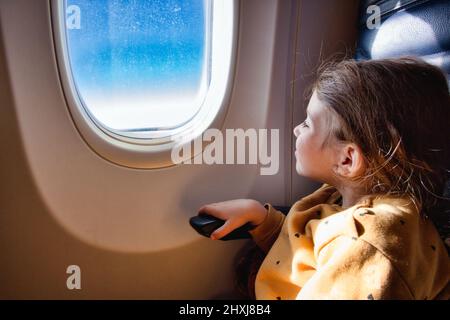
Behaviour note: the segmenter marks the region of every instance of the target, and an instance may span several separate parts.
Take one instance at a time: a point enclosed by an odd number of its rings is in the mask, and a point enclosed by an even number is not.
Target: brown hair
[[[362,150],[368,167],[365,176],[355,178],[369,185],[371,194],[384,194],[409,197],[424,217],[430,217],[435,221],[440,221],[450,199],[443,197],[446,182],[449,178],[450,160],[450,95],[446,77],[440,69],[417,58],[403,57],[404,58],[362,61],[348,60],[327,64],[319,71],[319,75],[313,86],[319,99],[337,116],[339,124],[332,129],[327,142],[334,138],[339,141],[356,143]],[[449,217],[444,217],[447,223]]]

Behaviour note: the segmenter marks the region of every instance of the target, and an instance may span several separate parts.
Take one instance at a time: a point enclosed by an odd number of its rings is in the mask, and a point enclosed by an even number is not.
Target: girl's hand
[[[266,208],[257,201],[250,199],[238,199],[221,202],[208,204],[203,206],[199,209],[199,215],[210,215],[226,221],[223,225],[211,234],[211,240],[219,239],[226,235],[232,231],[248,222],[255,226],[261,224],[265,219],[268,213]]]

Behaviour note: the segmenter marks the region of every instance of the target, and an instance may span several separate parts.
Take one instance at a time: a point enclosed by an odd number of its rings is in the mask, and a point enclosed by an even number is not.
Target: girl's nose
[[[299,130],[299,126],[296,126],[293,131],[293,132],[296,138],[297,136],[298,138]]]

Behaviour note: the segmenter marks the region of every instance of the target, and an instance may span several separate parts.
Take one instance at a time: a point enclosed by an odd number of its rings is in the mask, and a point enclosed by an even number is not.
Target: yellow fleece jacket
[[[369,196],[354,206],[344,209],[335,202],[342,197],[335,187],[324,184],[318,190],[296,202],[286,216],[267,203],[268,214],[264,222],[250,232],[257,245],[267,254],[257,274],[255,284],[255,299],[395,299],[450,299],[450,260],[444,244],[431,221],[421,218],[413,204],[403,198]]]

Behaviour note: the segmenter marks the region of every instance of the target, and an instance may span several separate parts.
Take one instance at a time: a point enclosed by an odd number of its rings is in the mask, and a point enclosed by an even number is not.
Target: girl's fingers
[[[210,238],[213,240],[219,239],[225,236],[232,231],[237,228],[237,227],[234,222],[233,223],[231,219],[229,219],[219,228],[214,231],[211,235]]]
[[[204,205],[206,206],[202,206],[198,211],[198,215],[211,215],[216,217],[220,219],[224,219],[221,217],[222,215],[218,209],[217,208],[210,205]]]
[[[209,214],[210,208],[210,206],[209,205],[205,205],[201,207],[198,210],[198,214],[201,215]]]

